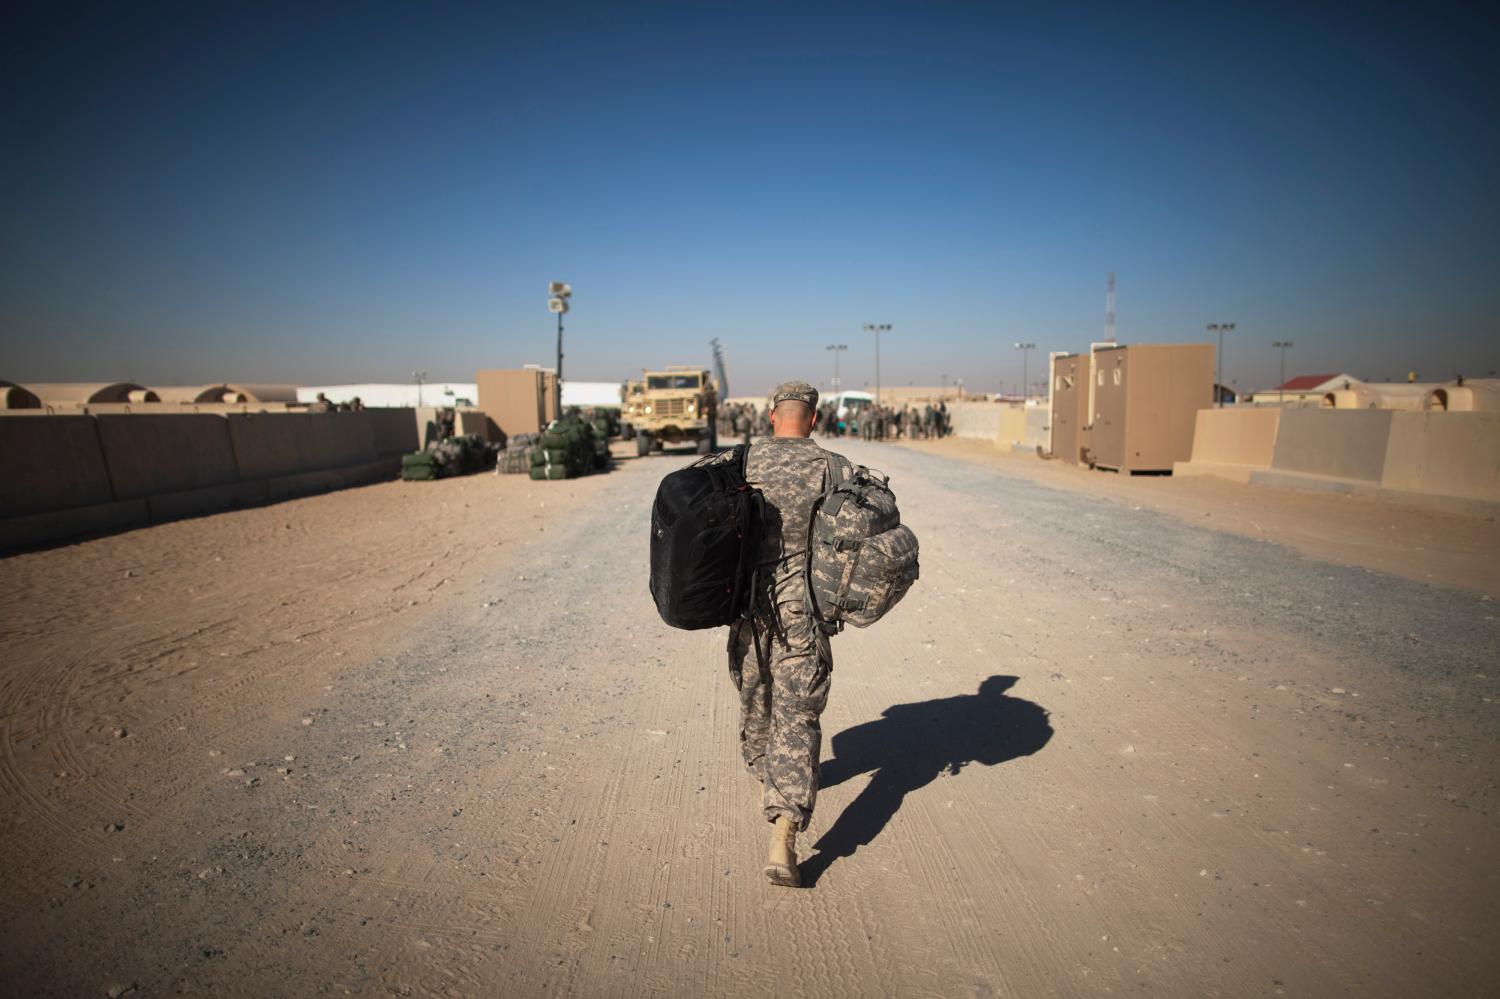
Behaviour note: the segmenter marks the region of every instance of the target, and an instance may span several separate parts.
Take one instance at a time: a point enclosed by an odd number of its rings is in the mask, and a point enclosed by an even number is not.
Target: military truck
[[[644,382],[640,380],[626,380],[620,387],[621,411],[621,435],[623,439],[628,440],[636,436],[634,425],[637,418],[641,413],[643,404]]]
[[[624,399],[628,419],[636,436],[637,454],[643,456],[666,445],[694,442],[698,453],[708,454],[717,448],[717,385],[706,368],[679,365],[643,372],[643,386],[640,395]]]

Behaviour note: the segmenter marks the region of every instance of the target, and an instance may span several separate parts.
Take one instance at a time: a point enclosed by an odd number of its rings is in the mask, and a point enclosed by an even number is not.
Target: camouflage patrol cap
[[[817,408],[819,393],[814,387],[803,381],[793,381],[782,382],[774,391],[772,401],[773,408],[781,402],[791,400],[803,402],[813,409]]]

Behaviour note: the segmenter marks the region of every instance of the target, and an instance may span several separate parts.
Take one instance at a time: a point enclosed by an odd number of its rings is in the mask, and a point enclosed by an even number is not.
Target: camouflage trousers
[[[741,749],[745,765],[763,786],[762,803],[767,822],[786,814],[800,830],[806,828],[816,800],[821,739],[820,716],[826,705],[830,688],[832,663],[829,637],[810,620],[800,585],[777,593],[775,612],[763,609],[756,612],[753,630],[750,621],[741,621],[730,627],[728,649],[730,675],[740,697]],[[760,657],[754,647],[754,634],[759,636]]]

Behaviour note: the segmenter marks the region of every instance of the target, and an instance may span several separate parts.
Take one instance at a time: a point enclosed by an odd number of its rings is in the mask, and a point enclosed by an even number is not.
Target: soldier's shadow
[[[1018,678],[1011,676],[991,676],[980,683],[977,693],[892,706],[878,719],[835,734],[831,741],[831,756],[820,767],[820,785],[827,789],[861,773],[875,772],[870,782],[814,845],[817,852],[800,863],[803,884],[811,887],[831,864],[872,842],[900,808],[907,794],[929,784],[943,774],[958,775],[963,767],[974,764],[991,766],[1035,753],[1047,744],[1053,733],[1047,711],[1036,703],[1005,695]]]

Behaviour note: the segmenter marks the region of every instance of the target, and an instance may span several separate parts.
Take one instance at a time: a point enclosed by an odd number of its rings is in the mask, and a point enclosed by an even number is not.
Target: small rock
[[[128,732],[124,727],[115,729],[113,733],[116,739],[120,739],[127,738]]]
[[[304,726],[311,726],[315,720],[310,716],[308,717],[303,717],[301,720],[301,724]]]
[[[1335,687],[1331,689],[1331,693],[1341,695],[1346,693],[1345,688]]]
[[[121,999],[119,998],[137,992],[137,986],[134,982],[126,985],[116,983],[109,986],[106,991],[106,995],[111,999]]]
[[[117,822],[112,822],[103,827],[105,832],[110,833],[117,833],[123,831],[124,827],[123,823]]]

